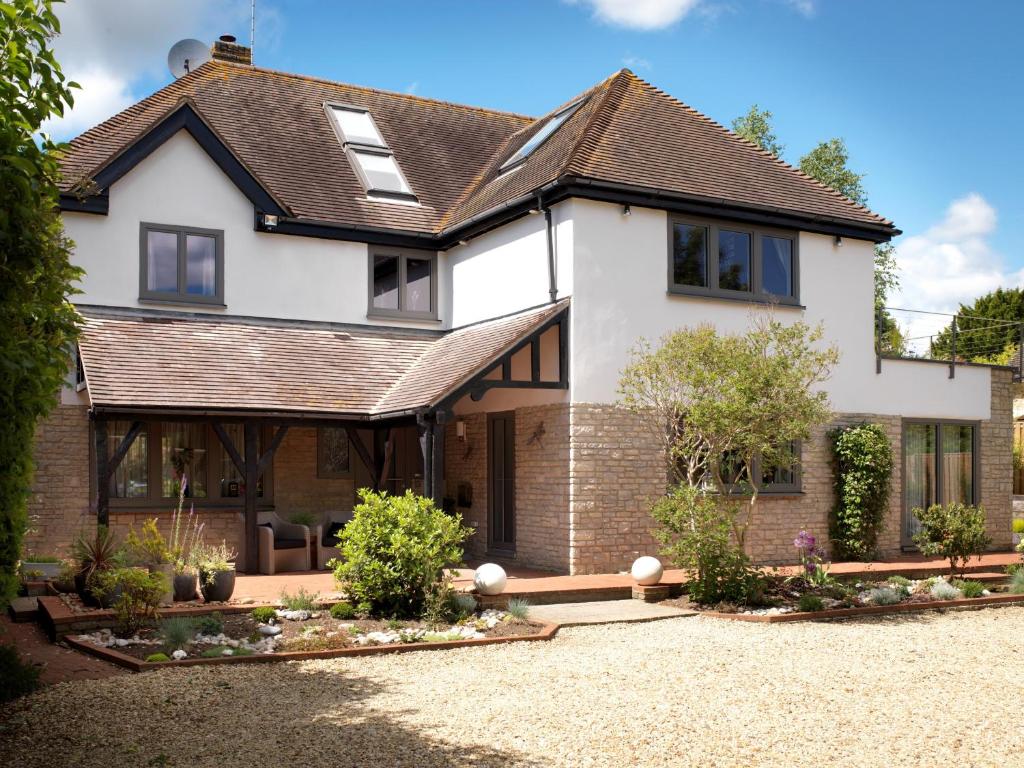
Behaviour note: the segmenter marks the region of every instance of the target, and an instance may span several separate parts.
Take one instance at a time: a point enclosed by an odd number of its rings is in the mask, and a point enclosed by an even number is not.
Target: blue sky
[[[893,302],[942,311],[1000,285],[1020,285],[1024,274],[1024,196],[1018,179],[1023,166],[1014,128],[1024,121],[1019,31],[1024,25],[1024,3],[929,0],[523,0],[512,2],[314,2],[310,0],[257,0],[256,64],[267,67],[530,114],[543,113],[623,66],[726,125],[755,102],[772,111],[787,160],[794,161],[820,140],[841,135],[850,147],[852,168],[865,174],[870,207],[894,220],[906,234],[898,242],[904,287]],[[227,31],[248,42],[249,2],[244,0],[115,3],[111,0],[73,0],[63,12],[66,38],[56,44],[68,70],[88,87],[75,114],[53,128],[56,134],[72,135],[169,81],[165,52],[180,36],[209,40]]]

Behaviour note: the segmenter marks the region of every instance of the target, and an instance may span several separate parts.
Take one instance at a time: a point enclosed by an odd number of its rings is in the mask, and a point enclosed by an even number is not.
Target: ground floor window
[[[958,503],[973,504],[977,502],[976,484],[977,426],[969,423],[911,421],[904,424],[904,456],[905,540],[909,541],[919,528],[912,510],[938,504]]]
[[[754,460],[751,472],[747,474],[744,460],[731,451],[723,454],[719,468],[722,479],[730,493],[746,493],[750,491],[748,482],[756,482],[759,493],[776,494],[801,493],[801,478],[800,467],[801,441],[790,441],[777,451],[772,460],[759,454]],[[707,486],[714,485],[708,472],[706,482]]]

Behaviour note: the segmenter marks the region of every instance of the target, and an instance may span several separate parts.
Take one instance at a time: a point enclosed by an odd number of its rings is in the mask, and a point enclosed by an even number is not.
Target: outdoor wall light
[[[263,223],[264,227],[269,228],[275,228],[278,224],[279,218],[277,215],[267,214],[263,214]]]
[[[629,205],[628,203],[624,205],[622,213],[623,216],[630,216],[631,214],[631,210],[630,203]]]
[[[466,425],[464,421],[460,420],[456,422],[455,427],[456,435],[457,439],[461,441],[465,441],[466,437]]]
[[[842,247],[843,245],[843,241],[842,237],[837,235],[834,240],[836,248],[837,247]]]

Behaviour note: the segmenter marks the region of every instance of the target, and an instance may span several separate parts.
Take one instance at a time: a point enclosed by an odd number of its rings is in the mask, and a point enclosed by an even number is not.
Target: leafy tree
[[[855,172],[848,167],[849,153],[843,138],[832,138],[817,145],[800,159],[799,167],[802,172],[859,204],[866,205],[867,197],[862,182],[864,175]]]
[[[874,246],[874,305],[876,320],[876,340],[884,354],[906,355],[906,343],[904,337],[891,313],[885,307],[888,295],[899,286],[899,275],[895,257],[895,247],[890,243],[884,243]]]
[[[993,361],[998,359],[1007,362],[1011,359],[1020,340],[1020,323],[1024,321],[1024,290],[1017,288],[999,289],[978,298],[970,305],[961,304],[955,318],[957,327],[956,358],[972,361]],[[935,338],[932,345],[935,357],[949,359],[952,355],[952,321],[949,326],[941,331]]]
[[[771,122],[773,115],[771,111],[759,109],[758,104],[753,104],[746,114],[733,120],[732,125],[733,132],[760,147],[765,151],[777,157],[781,157],[785,146],[779,143]]]
[[[26,502],[31,480],[33,435],[37,422],[51,410],[68,369],[68,351],[77,333],[77,314],[67,299],[81,273],[69,261],[71,243],[65,238],[58,212],[56,145],[45,136],[36,140],[43,122],[72,104],[71,82],[66,81],[48,45],[60,28],[50,0],[9,0],[0,4],[0,234],[0,391],[0,531],[0,606],[12,596],[17,584],[16,567],[27,522]]]

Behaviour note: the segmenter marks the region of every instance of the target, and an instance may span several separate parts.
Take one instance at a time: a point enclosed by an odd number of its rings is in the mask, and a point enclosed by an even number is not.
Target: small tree
[[[913,513],[921,525],[921,530],[912,538],[924,555],[937,555],[949,560],[951,576],[959,568],[962,576],[970,557],[982,554],[992,542],[986,533],[984,509],[959,503],[952,503],[945,505],[932,505],[926,509],[914,508]]]
[[[732,131],[743,138],[758,146],[765,151],[777,157],[781,157],[785,147],[779,142],[772,125],[773,112],[760,109],[757,104],[753,104],[746,114],[733,120],[732,125]]]

